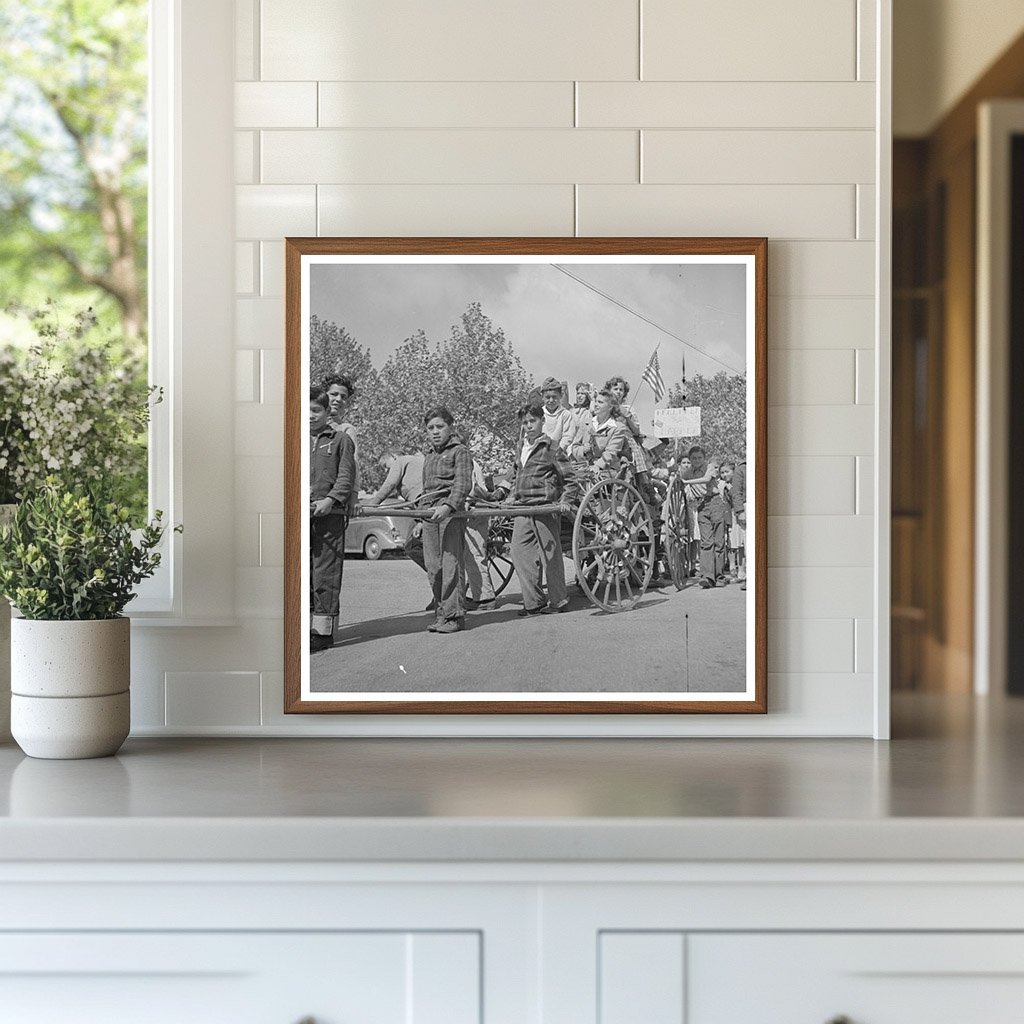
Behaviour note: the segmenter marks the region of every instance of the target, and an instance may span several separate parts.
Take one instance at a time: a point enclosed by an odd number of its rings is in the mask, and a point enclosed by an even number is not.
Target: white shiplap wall
[[[623,731],[634,734],[871,735],[874,721],[873,621],[874,611],[875,284],[876,12],[869,0],[530,0],[502,5],[466,0],[236,0],[236,615],[235,629],[146,629],[135,677],[135,725],[138,732],[408,732]],[[371,235],[765,235],[769,237],[769,696],[772,712],[766,719],[739,716],[630,719],[430,720],[282,716],[281,709],[283,235]]]

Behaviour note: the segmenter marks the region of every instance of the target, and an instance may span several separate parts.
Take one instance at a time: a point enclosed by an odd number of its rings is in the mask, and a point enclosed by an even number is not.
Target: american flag
[[[642,380],[648,384],[654,393],[656,402],[661,401],[667,391],[660,371],[657,348],[652,355],[642,375]]]

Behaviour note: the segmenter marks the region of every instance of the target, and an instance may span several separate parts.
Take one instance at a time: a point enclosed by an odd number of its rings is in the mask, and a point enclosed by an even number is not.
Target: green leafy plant
[[[119,617],[140,582],[153,574],[162,559],[157,549],[165,531],[160,511],[140,531],[133,531],[128,510],[108,499],[101,491],[79,486],[65,489],[55,477],[47,478],[37,492],[23,500],[9,525],[0,529],[0,592],[29,620],[89,620]]]
[[[161,389],[148,387],[141,359],[119,350],[111,340],[95,340],[96,317],[90,309],[67,314],[52,300],[40,308],[9,307],[7,311],[36,341],[26,350],[0,348],[0,503],[15,503],[29,496],[51,474],[70,481],[109,487],[111,499],[127,509],[132,522],[140,523],[145,519],[147,502],[147,427],[152,406],[161,400]]]

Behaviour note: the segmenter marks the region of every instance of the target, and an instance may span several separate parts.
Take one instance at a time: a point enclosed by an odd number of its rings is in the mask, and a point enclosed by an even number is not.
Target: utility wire
[[[745,370],[736,368],[675,333],[590,283],[574,274],[563,266],[555,264],[550,264],[557,270],[624,310],[639,318],[646,323],[683,344],[730,371],[740,375],[744,374]]]

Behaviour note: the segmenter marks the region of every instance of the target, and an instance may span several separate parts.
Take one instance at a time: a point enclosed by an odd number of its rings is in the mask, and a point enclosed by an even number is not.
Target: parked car
[[[350,519],[345,536],[345,555],[362,553],[368,560],[377,560],[384,551],[403,550],[411,521],[407,519],[395,518],[385,515],[377,516],[361,516]]]

